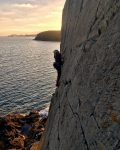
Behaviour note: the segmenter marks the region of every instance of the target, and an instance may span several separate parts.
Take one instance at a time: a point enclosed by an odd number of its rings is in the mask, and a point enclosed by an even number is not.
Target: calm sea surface
[[[26,113],[30,111],[31,110],[36,109],[38,110],[45,106],[49,105],[50,100],[52,95],[52,93],[54,93],[55,88],[56,72],[53,67],[53,50],[55,49],[59,49],[60,45],[60,43],[56,42],[40,42],[32,40],[34,38],[32,37],[0,37],[0,116],[8,113],[15,112],[19,112]]]

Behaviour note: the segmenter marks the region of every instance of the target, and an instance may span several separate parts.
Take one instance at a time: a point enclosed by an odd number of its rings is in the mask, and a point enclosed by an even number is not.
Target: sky
[[[43,31],[50,30],[60,30],[61,28],[62,9],[63,9],[65,1],[66,0],[0,0],[0,34],[1,36],[15,34],[19,34],[17,35],[24,34],[35,34]]]

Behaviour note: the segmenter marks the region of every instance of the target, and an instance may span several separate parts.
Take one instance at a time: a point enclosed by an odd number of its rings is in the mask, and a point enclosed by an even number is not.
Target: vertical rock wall
[[[120,0],[66,0],[65,6],[63,11],[61,51],[64,60],[64,64],[62,70],[62,74],[59,87],[56,91],[51,101],[50,112],[47,125],[44,142],[42,150],[120,150]]]

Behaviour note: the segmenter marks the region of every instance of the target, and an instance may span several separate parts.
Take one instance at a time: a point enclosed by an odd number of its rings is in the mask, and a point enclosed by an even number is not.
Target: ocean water
[[[3,115],[14,112],[21,113],[26,113],[34,109],[36,110],[40,110],[40,109],[49,105],[51,97],[55,90],[56,71],[54,70],[53,65],[53,50],[55,49],[59,49],[61,43],[57,42],[44,42],[31,40],[34,38],[32,37],[0,37],[0,116]]]

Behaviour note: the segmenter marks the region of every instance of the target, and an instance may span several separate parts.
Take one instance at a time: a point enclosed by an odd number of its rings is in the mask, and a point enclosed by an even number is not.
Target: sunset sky
[[[35,34],[42,31],[51,30],[60,30],[61,26],[61,21],[62,11],[65,1],[66,0],[0,0],[0,35],[20,34]]]

